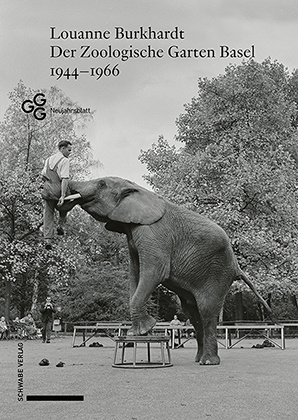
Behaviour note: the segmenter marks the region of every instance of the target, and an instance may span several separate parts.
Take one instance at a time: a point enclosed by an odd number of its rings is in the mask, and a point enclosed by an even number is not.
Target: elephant
[[[128,180],[115,177],[105,177],[86,181],[69,181],[69,187],[72,194],[80,194],[81,197],[64,204],[60,210],[67,212],[77,204],[97,220],[104,223],[108,230],[126,234],[130,259],[130,310],[132,325],[127,334],[133,336],[144,335],[151,331],[157,321],[146,310],[146,304],[153,291],[161,284],[174,292],[179,296],[183,310],[195,328],[197,343],[196,361],[203,365],[216,365],[220,363],[216,333],[217,321],[226,296],[233,281],[242,279],[252,290],[270,314],[271,309],[257,291],[248,277],[240,268],[227,235],[219,225],[202,215],[177,205],[146,189]]]

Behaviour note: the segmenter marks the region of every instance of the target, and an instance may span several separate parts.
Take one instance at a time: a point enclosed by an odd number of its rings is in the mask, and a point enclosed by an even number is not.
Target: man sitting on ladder
[[[42,196],[44,200],[44,208],[43,233],[46,244],[46,249],[51,249],[51,244],[54,237],[54,225],[55,208],[62,206],[65,200],[78,198],[79,194],[73,195],[74,196],[66,195],[70,192],[68,191],[69,171],[69,159],[68,159],[72,149],[72,145],[70,141],[64,140],[59,142],[58,147],[59,151],[55,154],[46,159],[42,173],[43,180],[45,181],[42,193]],[[64,227],[66,220],[66,213],[59,209],[59,220],[57,230],[58,235],[64,235]]]

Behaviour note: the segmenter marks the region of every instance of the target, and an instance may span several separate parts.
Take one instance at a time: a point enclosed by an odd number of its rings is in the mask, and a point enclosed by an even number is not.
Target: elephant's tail
[[[253,292],[255,295],[263,305],[268,312],[268,314],[271,320],[275,323],[277,323],[276,319],[274,319],[274,316],[272,310],[267,303],[255,288],[255,287],[251,281],[245,273],[241,270],[240,271],[239,276],[249,287]]]

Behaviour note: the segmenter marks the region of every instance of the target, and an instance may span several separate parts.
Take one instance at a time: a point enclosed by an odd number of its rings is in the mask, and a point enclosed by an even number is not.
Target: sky
[[[8,95],[17,85],[21,79],[27,87],[38,90],[57,86],[70,98],[84,108],[95,110],[94,119],[89,122],[85,131],[92,148],[94,158],[99,160],[103,166],[96,170],[93,177],[117,176],[131,180],[146,187],[143,175],[147,173],[146,168],[138,159],[141,150],[148,150],[161,134],[169,143],[182,147],[175,139],[177,132],[176,120],[185,110],[184,105],[197,95],[198,78],[212,78],[224,73],[226,67],[230,64],[240,65],[244,58],[230,56],[233,50],[246,50],[249,57],[254,51],[254,59],[259,62],[269,57],[285,65],[290,72],[298,67],[297,41],[298,37],[298,0],[75,0],[0,0],[0,96],[0,120],[2,120],[9,103]],[[117,55],[123,50],[144,50],[143,54],[147,53],[149,45],[156,55],[159,49],[161,58],[130,58],[124,62],[121,58],[80,57],[86,44],[96,57],[111,48]],[[71,31],[100,31],[107,39],[69,39]],[[51,76],[51,68],[76,69],[87,73],[80,73],[77,79]],[[92,68],[103,68],[114,69],[115,76],[104,76],[97,80],[92,74]],[[148,39],[150,27],[157,36],[170,39]],[[229,56],[220,56],[222,45],[228,46]],[[58,51],[64,52],[57,58]],[[172,45],[173,53],[168,52]]]

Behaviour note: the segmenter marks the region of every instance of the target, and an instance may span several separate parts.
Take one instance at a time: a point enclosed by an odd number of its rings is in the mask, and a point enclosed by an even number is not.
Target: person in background
[[[22,325],[20,321],[19,317],[16,317],[12,322],[12,326],[14,333],[17,339],[22,337]]]
[[[23,325],[24,329],[25,336],[27,336],[27,338],[32,339],[36,336],[37,330],[31,311],[26,316],[21,319],[20,318],[20,323]]]
[[[178,319],[177,315],[174,315],[174,317],[172,321],[170,323],[171,326],[175,326],[182,325],[181,321]]]
[[[5,317],[3,315],[0,320],[0,339],[5,339],[3,338],[7,339],[8,337],[8,327],[6,323]]]
[[[46,297],[46,302],[44,306],[41,310],[41,318],[43,326],[42,327],[42,342],[45,343],[50,343],[51,335],[53,320],[53,315],[56,311],[51,301],[51,297]]]
[[[174,329],[173,327],[172,334],[172,342],[173,340],[172,347],[176,345],[175,341],[175,340],[176,335],[178,339],[178,343],[177,345],[180,345],[181,343],[181,338],[180,329]],[[174,315],[174,317],[170,323],[170,326],[174,327],[177,326],[183,325],[181,321],[178,319],[177,315]]]

